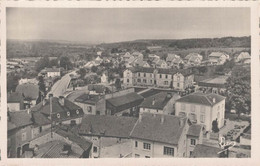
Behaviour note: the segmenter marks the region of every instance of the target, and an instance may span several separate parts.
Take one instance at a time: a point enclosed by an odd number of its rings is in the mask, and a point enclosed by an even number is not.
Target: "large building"
[[[193,75],[191,70],[187,69],[180,70],[172,69],[165,69],[145,68],[136,67],[134,68],[130,68],[125,70],[123,74],[123,82],[124,86],[128,87],[129,86],[148,86],[164,88],[171,88],[179,90],[184,90],[189,87],[193,86],[194,75]]]
[[[180,116],[188,117],[192,123],[199,124],[203,125],[207,132],[212,130],[212,122],[217,119],[218,124],[218,128],[220,128],[224,126],[225,106],[225,97],[216,94],[210,93],[209,94],[196,92],[191,94],[190,94],[181,98],[176,101],[175,106],[175,115]]]
[[[197,143],[201,143],[201,140],[196,141],[191,144],[187,143],[187,137],[188,131],[191,126],[187,118],[179,117],[171,115],[164,115],[145,113],[140,116],[133,129],[130,136],[132,139],[132,157],[139,158],[158,158],[181,157],[185,157],[190,156],[190,150],[189,146],[195,147]],[[202,138],[196,136],[200,135],[200,130],[197,130],[193,132],[193,134],[197,140]]]
[[[164,114],[169,115],[174,114],[174,107],[175,101],[181,97],[177,94],[173,94],[169,92],[160,92],[145,99],[139,107],[140,109],[140,113],[144,113],[144,112],[156,114]]]

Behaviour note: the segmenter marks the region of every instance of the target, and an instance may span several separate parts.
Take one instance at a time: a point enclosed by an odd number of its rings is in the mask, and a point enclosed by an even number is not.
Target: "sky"
[[[40,8],[7,8],[7,39],[38,40],[38,39],[47,40],[61,40],[94,43],[106,42],[104,43],[136,40],[141,39],[173,39],[196,38],[210,38],[230,36],[250,36],[250,8],[116,8]]]

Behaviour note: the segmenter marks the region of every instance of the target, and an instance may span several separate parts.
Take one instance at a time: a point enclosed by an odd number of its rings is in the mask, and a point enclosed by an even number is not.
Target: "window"
[[[190,151],[190,156],[192,156],[192,151]]]
[[[146,73],[144,73],[144,77],[146,77]]]
[[[200,114],[201,112],[201,114],[205,114],[205,106],[201,106]]]
[[[151,149],[151,144],[147,143],[143,143],[143,148],[149,150]]]
[[[181,105],[181,110],[185,110],[185,104],[183,102]]]
[[[166,80],[168,77],[167,73],[165,76]]]
[[[92,107],[90,106],[88,106],[88,112],[92,113],[90,112],[92,112]]]
[[[27,137],[26,131],[25,133],[22,133],[22,141],[26,141]]]
[[[195,112],[195,105],[191,105],[191,111],[194,112]]]
[[[129,83],[129,79],[127,79],[127,83]]]
[[[141,156],[139,154],[135,154],[135,158],[139,158]]]
[[[150,80],[151,85],[153,82],[153,80]]]
[[[150,74],[151,79],[152,78],[152,74]]]
[[[180,76],[177,76],[177,80],[179,81],[180,80]]]
[[[76,110],[76,114],[79,114],[79,110]]]
[[[96,111],[96,115],[100,115],[100,111]]]
[[[177,83],[177,87],[180,87],[180,83]]]
[[[168,81],[164,81],[164,85],[168,85]]]
[[[201,114],[200,117],[201,124],[202,123],[206,122],[205,121],[205,115]]]
[[[195,139],[191,139],[191,145],[196,145],[196,140]]]
[[[67,116],[70,116],[70,112],[67,112]]]
[[[96,153],[97,151],[97,147],[95,145],[93,148],[93,152]]]
[[[162,75],[160,73],[160,78],[162,78]]]
[[[146,83],[146,79],[143,79],[143,82]]]
[[[139,78],[140,77],[140,73],[138,73]]]
[[[145,156],[145,158],[150,158],[150,156]]]
[[[164,146],[164,155],[169,155],[174,156],[174,148]]]
[[[60,114],[58,112],[57,117],[58,118],[60,118]]]
[[[141,82],[141,79],[137,79],[137,82]]]

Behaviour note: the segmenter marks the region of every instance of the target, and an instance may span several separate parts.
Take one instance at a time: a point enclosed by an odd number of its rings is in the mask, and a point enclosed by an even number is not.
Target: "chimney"
[[[155,103],[155,98],[153,98],[152,105],[156,104]]]
[[[28,115],[29,115],[31,119],[32,117],[31,110],[28,108],[26,110]]]
[[[65,101],[64,96],[59,96],[59,102],[61,106],[64,106]]]
[[[161,124],[163,124],[165,120],[165,118],[163,114],[161,117]]]
[[[215,102],[216,104],[216,99],[215,98],[212,99],[214,104]]]

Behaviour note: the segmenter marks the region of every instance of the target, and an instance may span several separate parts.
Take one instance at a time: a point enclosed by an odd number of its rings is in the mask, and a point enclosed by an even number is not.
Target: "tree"
[[[85,76],[87,72],[84,68],[80,68],[77,72],[79,74],[81,79],[83,79]]]
[[[241,112],[251,113],[251,87],[250,83],[251,77],[250,73],[250,68],[240,67],[242,66],[237,66],[233,68],[231,76],[227,79],[227,81],[225,85],[227,90],[226,95],[227,99],[230,103],[232,108],[235,108],[239,116]]]
[[[221,64],[221,66],[216,66],[215,71],[215,72],[220,74],[224,72],[224,68]]]
[[[121,83],[120,79],[117,78],[115,82],[115,86],[117,89],[118,90],[122,89],[121,88]]]
[[[205,66],[200,67],[198,69],[200,74],[208,72],[207,71],[207,67]]]
[[[7,90],[8,92],[15,91],[16,88],[19,83],[18,84],[19,79],[20,79],[18,75],[8,75],[7,78]]]
[[[95,73],[96,71],[97,73],[98,67],[96,66],[92,66],[91,69],[91,71]]]
[[[233,58],[232,60],[229,60],[224,63],[224,67],[227,69],[233,70],[231,69],[235,66],[235,62]]]
[[[212,124],[212,131],[215,133],[219,132],[218,123],[217,119],[213,121]]]
[[[38,80],[39,78],[38,86],[39,84],[39,89],[44,95],[45,97],[46,93],[46,88],[43,77],[41,76],[39,76]]]
[[[36,71],[39,72],[46,67],[50,66],[49,65],[49,58],[48,57],[44,57],[42,58],[37,61],[35,67],[36,65]]]
[[[58,59],[53,59],[49,61],[49,65],[47,66],[51,67],[55,66],[59,66],[58,61]]]
[[[72,67],[72,63],[69,58],[70,57],[64,56],[63,55],[60,59],[60,67],[62,67],[67,70],[68,70],[72,69],[73,65]]]

